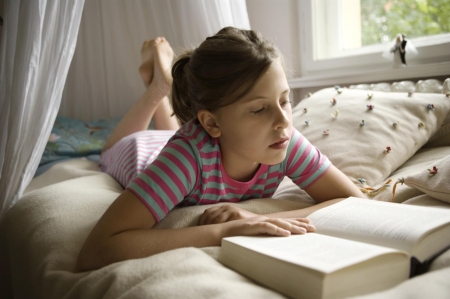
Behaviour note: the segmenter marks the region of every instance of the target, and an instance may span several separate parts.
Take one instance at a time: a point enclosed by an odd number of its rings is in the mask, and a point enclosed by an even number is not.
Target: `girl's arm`
[[[268,217],[293,218],[305,218],[315,211],[340,201],[351,196],[363,198],[367,198],[354,183],[344,174],[333,165],[332,164],[325,173],[311,185],[304,189],[318,204],[307,208],[296,210],[268,214],[264,215]],[[249,217],[254,217],[256,214],[247,211],[231,205],[225,205],[218,207],[214,207],[207,209],[199,219],[199,225],[218,223],[241,219]]]
[[[253,213],[233,205],[226,204],[220,206],[208,208],[201,216],[199,220],[198,225],[202,225],[215,224],[227,222],[236,220],[258,216],[258,214]],[[304,221],[308,221],[307,217],[314,212],[320,209],[328,206],[343,200],[346,198],[337,198],[314,205],[306,208],[295,210],[266,214],[263,215],[267,217],[284,218],[300,218]]]
[[[77,260],[76,271],[86,271],[100,268],[113,263],[125,260],[147,257],[154,254],[177,248],[194,246],[195,247],[219,246],[223,237],[238,235],[255,235],[266,234],[278,236],[287,236],[291,234],[298,234],[313,230],[312,226],[308,225],[309,220],[299,219],[291,219],[271,218],[262,216],[214,225],[190,227],[179,229],[151,229],[156,223],[156,219],[143,203],[131,191],[125,190],[113,203],[107,210],[92,230],[81,249]]]
[[[327,171],[316,181],[311,185],[304,189],[318,204],[304,209],[282,212],[264,215],[270,217],[298,217],[303,218],[320,209],[341,201],[349,197],[354,196],[352,197],[367,198],[354,183],[343,173],[332,164]]]
[[[354,183],[342,172],[333,165],[331,165],[327,171],[318,179],[311,185],[304,189],[315,201],[319,203],[338,198],[346,198],[351,196],[363,198],[367,198]]]

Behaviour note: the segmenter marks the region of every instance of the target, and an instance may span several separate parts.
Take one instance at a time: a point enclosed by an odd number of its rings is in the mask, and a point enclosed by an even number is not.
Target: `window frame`
[[[328,81],[333,78],[337,79],[336,81],[352,83],[364,82],[364,79],[368,76],[360,76],[365,73],[372,73],[369,77],[372,81],[393,80],[404,78],[416,78],[424,76],[438,76],[450,74],[450,34],[428,37],[411,39],[414,45],[419,51],[419,55],[408,60],[409,66],[405,68],[393,69],[392,62],[382,57],[382,53],[386,50],[387,45],[383,44],[374,45],[352,50],[347,50],[343,56],[320,60],[315,60],[314,47],[320,46],[320,42],[314,37],[320,29],[314,27],[312,11],[313,7],[312,2],[318,0],[298,0],[298,12],[299,22],[298,22],[300,37],[301,78],[293,79],[289,81],[295,86],[311,86],[312,81],[316,81],[313,85],[317,86]],[[327,37],[326,42],[337,43],[338,41],[332,37]]]

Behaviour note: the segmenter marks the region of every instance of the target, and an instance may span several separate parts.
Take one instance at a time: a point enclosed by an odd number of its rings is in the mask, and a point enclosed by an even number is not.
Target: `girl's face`
[[[221,149],[222,161],[225,170],[230,177],[236,180],[245,181],[252,178],[260,164],[274,165],[280,163],[284,160],[291,136],[292,130],[292,110],[289,97],[290,91],[284,70],[279,60],[275,60],[267,70],[259,78],[251,90],[246,96],[234,103],[219,109],[213,114],[219,133],[218,137]]]

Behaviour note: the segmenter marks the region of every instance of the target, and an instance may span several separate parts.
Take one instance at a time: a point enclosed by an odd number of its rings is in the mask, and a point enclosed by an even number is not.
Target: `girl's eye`
[[[291,104],[291,101],[287,100],[288,101],[284,101],[280,103],[281,107],[283,107],[289,104]]]
[[[265,109],[265,107],[262,108],[258,110],[251,111],[252,114],[258,114],[264,111]]]

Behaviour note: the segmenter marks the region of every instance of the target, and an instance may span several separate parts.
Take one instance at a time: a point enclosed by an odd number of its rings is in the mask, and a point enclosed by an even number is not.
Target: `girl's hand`
[[[224,237],[233,236],[252,236],[261,235],[284,236],[288,236],[292,234],[304,234],[308,232],[313,232],[315,228],[309,224],[309,219],[305,218],[271,218],[264,216],[259,216],[251,218],[243,219],[229,222],[223,225],[224,230],[223,235]]]
[[[212,207],[205,210],[203,214],[201,215],[197,225],[203,225],[224,223],[230,221],[238,220],[243,219],[255,217],[260,215],[258,215],[232,205],[222,205],[220,206]]]

